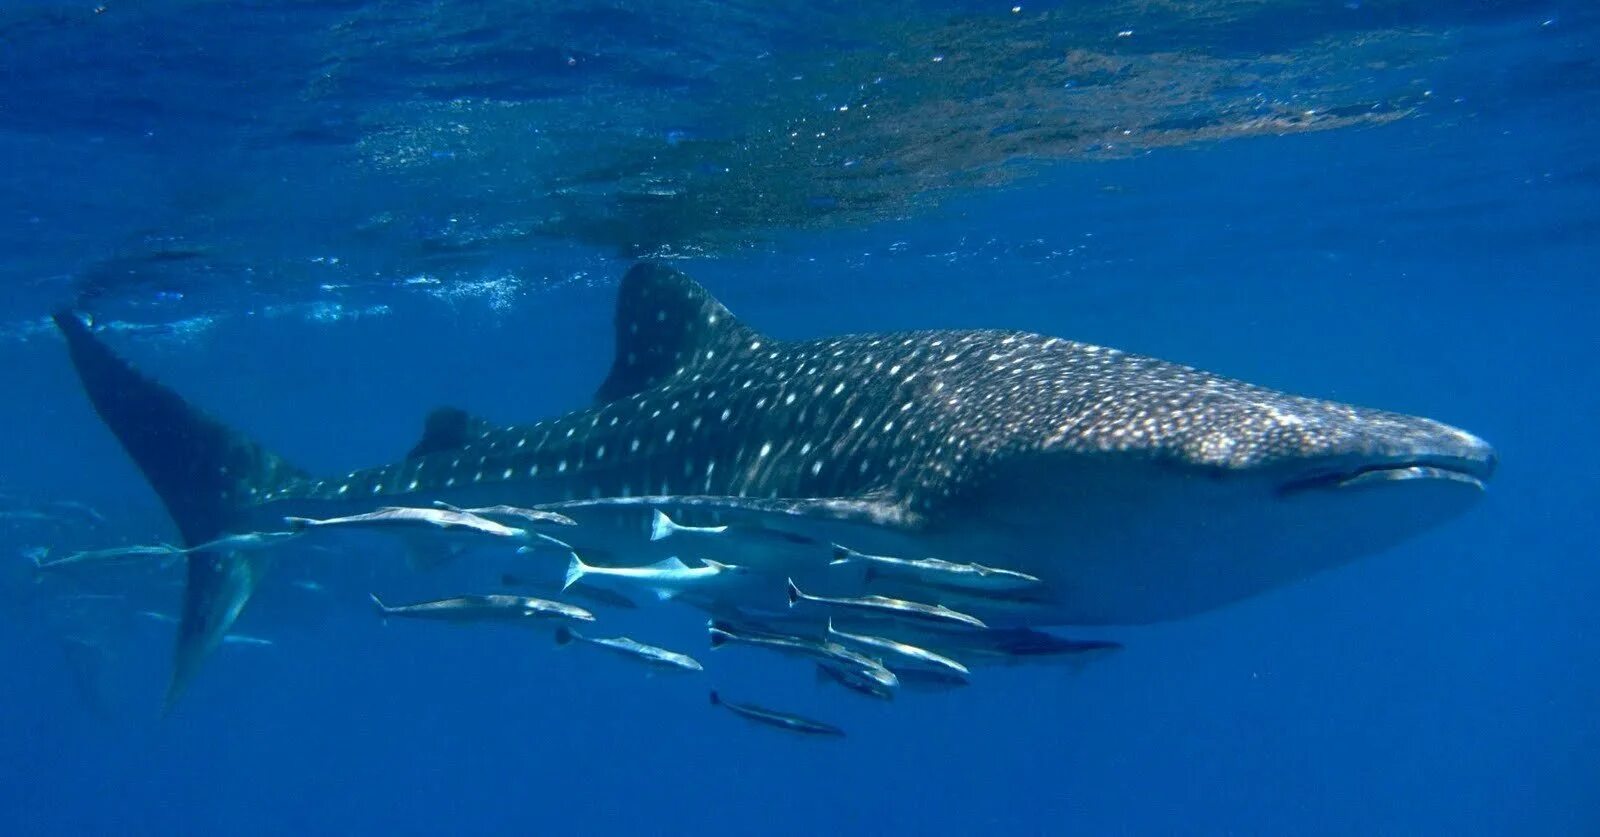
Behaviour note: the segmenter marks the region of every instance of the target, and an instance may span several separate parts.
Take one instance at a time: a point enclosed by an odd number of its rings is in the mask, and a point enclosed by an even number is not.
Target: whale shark
[[[893,577],[872,581],[872,594],[944,604],[1001,629],[1139,624],[1179,619],[1271,590],[1391,547],[1464,512],[1478,500],[1497,463],[1492,446],[1468,432],[1430,419],[1289,394],[1161,360],[1055,337],[1005,330],[938,330],[779,340],[746,325],[692,278],[658,262],[632,266],[620,283],[615,315],[615,357],[591,404],[562,415],[506,427],[449,406],[427,416],[419,443],[398,461],[338,475],[312,475],[142,374],[103,343],[86,318],[68,310],[55,317],[89,401],[158,493],[187,545],[204,545],[233,532],[281,529],[285,517],[329,517],[406,505],[516,506],[571,518],[558,534],[590,566],[640,566],[684,553],[756,570],[735,584],[677,598],[715,613],[783,613],[789,579],[823,596],[863,593],[858,569],[834,560],[837,550],[1003,568],[1039,581],[1013,592],[897,585]],[[218,549],[190,553],[169,701],[176,698],[246,605],[266,566],[260,555]],[[662,513],[683,525],[661,538]]]

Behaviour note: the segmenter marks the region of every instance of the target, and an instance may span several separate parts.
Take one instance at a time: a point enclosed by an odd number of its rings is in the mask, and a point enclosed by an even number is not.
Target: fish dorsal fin
[[[646,569],[661,571],[680,571],[688,569],[687,565],[676,556],[671,556],[661,561],[648,565]]]
[[[423,435],[417,444],[407,453],[407,459],[415,459],[442,451],[459,449],[478,437],[489,424],[486,420],[472,415],[458,408],[445,406],[437,408],[430,412],[425,420]]]
[[[616,312],[616,351],[612,369],[596,394],[596,403],[606,403],[647,390],[685,369],[715,363],[761,340],[758,334],[738,320],[702,286],[678,271],[656,263],[642,262],[630,269],[621,282]]]

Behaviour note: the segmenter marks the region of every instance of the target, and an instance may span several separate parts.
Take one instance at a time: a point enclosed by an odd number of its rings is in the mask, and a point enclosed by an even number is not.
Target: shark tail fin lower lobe
[[[75,313],[61,311],[53,317],[65,340],[73,363],[92,406],[158,494],[188,546],[204,544],[229,531],[254,496],[305,476],[284,460],[196,408],[167,387],[145,376],[105,346]],[[174,668],[167,695],[168,709],[184,691],[205,656],[219,644],[252,594],[263,569],[259,559],[228,551],[202,551],[188,555],[185,597],[177,633]]]

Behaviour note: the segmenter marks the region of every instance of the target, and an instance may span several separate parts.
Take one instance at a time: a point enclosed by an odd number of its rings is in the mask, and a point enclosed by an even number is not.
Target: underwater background
[[[1600,834],[1600,567],[1596,564],[1600,393],[1600,10],[1588,2],[682,2],[20,2],[0,8],[0,450],[0,824],[7,834],[477,833],[512,830],[721,834],[899,833]],[[844,741],[811,740],[734,722],[706,707],[705,684],[560,651],[535,632],[379,622],[365,601],[374,584],[391,583],[398,556],[329,565],[312,586],[265,586],[239,624],[273,646],[219,648],[182,702],[162,718],[172,628],[129,612],[121,595],[176,611],[181,575],[40,577],[29,556],[174,538],[161,504],[90,409],[47,314],[68,303],[93,313],[104,338],[159,380],[313,472],[338,472],[395,459],[416,442],[426,412],[446,403],[507,423],[583,407],[611,362],[615,282],[641,257],[670,258],[753,326],[785,339],[910,328],[997,327],[1033,330],[1166,358],[1281,389],[1440,418],[1494,442],[1502,463],[1485,499],[1463,518],[1375,557],[1175,624],[1073,632],[1126,645],[1087,666],[987,670],[970,688],[883,704],[858,700],[773,661],[717,675],[729,695],[770,695],[849,729]],[[704,656],[703,622],[687,610],[665,621],[659,640]]]

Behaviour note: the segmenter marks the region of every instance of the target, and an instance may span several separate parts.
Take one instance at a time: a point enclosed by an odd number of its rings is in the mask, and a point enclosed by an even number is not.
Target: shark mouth
[[[1429,456],[1386,462],[1371,462],[1343,470],[1321,470],[1315,473],[1302,475],[1282,485],[1279,490],[1280,495],[1292,495],[1314,490],[1347,489],[1421,480],[1457,482],[1482,490],[1495,469],[1495,458],[1491,453],[1480,457],[1452,456]]]

